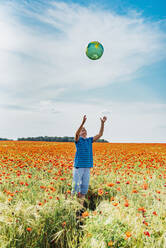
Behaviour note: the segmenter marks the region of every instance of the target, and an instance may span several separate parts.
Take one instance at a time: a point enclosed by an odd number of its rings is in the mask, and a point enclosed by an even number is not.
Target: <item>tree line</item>
[[[21,141],[41,141],[56,142],[74,142],[74,137],[67,137],[69,136],[60,137],[54,136],[56,137],[40,136],[39,137],[35,137],[19,138],[16,140]],[[109,143],[108,141],[103,139],[99,139],[97,142]]]
[[[41,136],[37,137],[30,137],[24,138],[24,137],[16,139],[19,141],[41,141],[56,142],[74,142],[74,137],[67,137],[69,136],[59,137],[55,136],[55,137],[44,136]],[[0,137],[0,141],[13,141],[13,139],[1,138]],[[100,139],[95,142],[98,142],[109,143],[108,141],[103,139]]]

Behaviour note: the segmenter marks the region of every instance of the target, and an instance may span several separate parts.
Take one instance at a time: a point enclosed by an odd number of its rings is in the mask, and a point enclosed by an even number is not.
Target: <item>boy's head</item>
[[[80,132],[80,136],[84,138],[86,138],[87,134],[87,132],[85,128],[83,126]]]

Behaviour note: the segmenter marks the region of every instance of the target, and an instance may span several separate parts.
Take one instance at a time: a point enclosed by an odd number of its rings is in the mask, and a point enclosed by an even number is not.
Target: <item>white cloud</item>
[[[161,31],[156,23],[148,23],[136,12],[131,12],[126,16],[121,16],[105,10],[96,10],[95,6],[87,7],[82,7],[78,5],[55,2],[48,6],[46,10],[43,9],[43,13],[36,13],[31,10],[27,10],[24,6],[13,4],[5,6],[1,4],[0,21],[0,36],[2,37],[0,43],[0,61],[2,65],[0,73],[0,84],[7,87],[11,87],[20,93],[24,91],[32,96],[36,95],[36,90],[40,96],[44,95],[47,98],[60,87],[65,87],[83,89],[102,87],[109,84],[130,79],[136,76],[137,70],[143,67],[166,57],[165,48],[165,34]],[[90,40],[99,40],[104,46],[105,51],[102,58],[97,61],[92,61],[87,58],[85,54],[85,49]],[[26,26],[15,14],[28,16],[41,22],[41,25],[45,23],[59,30],[61,32],[49,33],[44,33],[35,26]],[[46,94],[42,87],[52,87]],[[31,3],[31,9],[35,9],[35,3]]]
[[[7,137],[15,139],[19,137],[54,136],[73,136],[81,124],[84,114],[87,114],[87,122],[83,125],[87,128],[88,137],[94,136],[99,132],[101,123],[100,117],[107,116],[107,120],[105,123],[103,138],[111,142],[145,142],[149,143],[158,142],[166,142],[166,132],[164,132],[166,125],[166,104],[145,104],[141,102],[137,102],[132,104],[126,103],[122,104],[108,101],[103,102],[99,101],[95,103],[71,103],[59,102],[55,103],[50,101],[40,102],[40,108],[37,106],[36,110],[30,109],[27,111],[19,110],[19,111],[8,109],[4,110],[0,108],[0,115],[4,117],[0,123],[0,137]]]
[[[57,100],[66,93],[72,96],[73,89],[84,93],[84,90],[100,87],[119,82],[125,82],[139,76],[139,69],[158,61],[166,57],[166,49],[165,34],[160,29],[160,23],[147,22],[139,13],[133,11],[124,17],[104,9],[98,10],[95,6],[83,7],[78,5],[55,2],[43,9],[39,3],[31,2],[31,8],[27,8],[24,4],[18,4],[14,1],[9,4],[0,4],[0,85],[1,89],[0,96],[0,112],[2,119],[0,123],[0,137],[13,137],[47,135],[72,136],[78,126],[83,115],[87,113],[89,120],[89,133],[94,136],[99,130],[101,115],[106,115],[108,120],[103,138],[113,141],[144,140],[149,140],[165,139],[161,125],[165,125],[166,121],[163,116],[165,112],[165,105],[157,105],[153,104],[147,105],[140,103],[124,104],[111,102],[107,103],[102,99],[100,100],[94,96],[87,102],[67,102]],[[90,61],[85,54],[85,49],[90,40],[99,40],[104,46],[104,55],[99,61]],[[28,25],[24,18],[40,23],[40,27],[36,25]],[[52,28],[52,32],[46,32],[45,24]]]

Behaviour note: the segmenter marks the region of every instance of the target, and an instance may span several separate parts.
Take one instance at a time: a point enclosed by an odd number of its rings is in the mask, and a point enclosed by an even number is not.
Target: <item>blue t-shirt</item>
[[[93,153],[92,149],[93,137],[85,138],[85,139],[80,136],[78,141],[76,142],[75,140],[74,142],[76,146],[76,152],[74,160],[74,167],[88,167],[93,167]]]

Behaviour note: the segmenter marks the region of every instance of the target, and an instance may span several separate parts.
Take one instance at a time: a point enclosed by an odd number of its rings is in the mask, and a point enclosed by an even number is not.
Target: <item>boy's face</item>
[[[81,130],[80,135],[81,137],[86,138],[87,134],[87,132],[85,128],[83,127]]]

